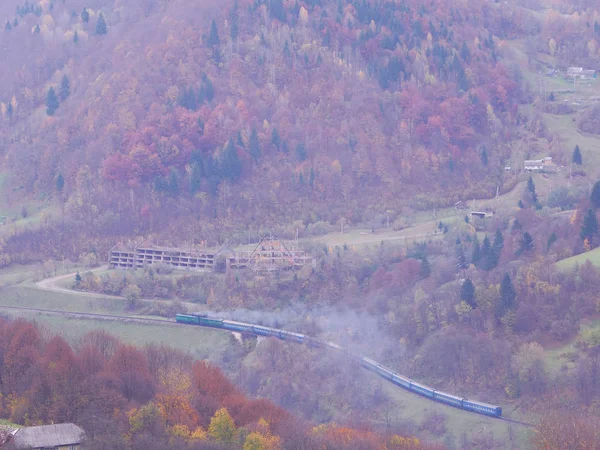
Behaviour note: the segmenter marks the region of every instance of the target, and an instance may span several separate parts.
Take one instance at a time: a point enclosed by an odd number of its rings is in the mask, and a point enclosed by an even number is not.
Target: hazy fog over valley
[[[600,224],[600,5],[590,0],[221,0],[2,0],[0,14],[0,448],[287,450],[600,449]]]

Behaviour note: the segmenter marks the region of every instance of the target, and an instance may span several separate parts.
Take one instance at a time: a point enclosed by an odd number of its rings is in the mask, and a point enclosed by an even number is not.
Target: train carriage
[[[439,401],[453,406],[462,407],[463,403],[463,399],[443,392],[438,391],[434,391],[434,398]]]
[[[402,387],[406,388],[410,388],[410,380],[397,374],[398,373],[393,373],[391,381],[395,384]]]
[[[426,386],[420,384],[413,381],[411,381],[410,385],[410,389],[424,396],[432,398],[434,397],[434,390]]]
[[[250,333],[261,336],[272,336],[284,340],[289,340],[300,343],[304,343],[312,347],[322,348],[326,347],[339,351],[344,351],[357,360],[365,368],[376,373],[396,385],[422,396],[459,408],[472,412],[497,417],[502,416],[502,407],[469,400],[436,390],[429,387],[413,381],[394,372],[370,358],[353,354],[334,342],[318,340],[301,334],[268,327],[260,325],[226,320],[210,318],[202,314],[176,314],[176,322],[215,328],[220,328],[232,331]]]
[[[251,333],[253,334],[252,324],[228,320],[224,320],[223,323],[223,328],[239,332]]]
[[[276,337],[281,338],[281,330],[263,326],[257,325],[252,325],[252,328],[255,333],[259,335],[266,336],[272,336]]]

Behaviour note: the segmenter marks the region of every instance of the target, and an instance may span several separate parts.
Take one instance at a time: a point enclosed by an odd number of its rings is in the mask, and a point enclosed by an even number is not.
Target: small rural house
[[[13,431],[6,443],[12,447],[17,449],[52,450],[79,450],[85,439],[85,431],[73,423],[59,424],[19,428]]]
[[[535,172],[556,171],[556,168],[552,161],[552,157],[546,157],[539,160],[524,160],[524,170],[530,172]]]
[[[584,68],[580,67],[568,67],[565,74],[565,78],[578,78],[581,74]]]
[[[597,78],[596,70],[590,69],[585,69],[581,67],[568,67],[565,73],[565,78],[569,79],[593,79]]]

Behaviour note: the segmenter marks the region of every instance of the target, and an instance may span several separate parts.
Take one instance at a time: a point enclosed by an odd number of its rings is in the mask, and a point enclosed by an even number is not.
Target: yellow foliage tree
[[[387,446],[388,450],[417,450],[422,448],[420,442],[417,438],[411,437],[405,437],[394,435],[390,440]]]
[[[191,441],[195,441],[206,440],[207,438],[207,434],[205,430],[201,427],[198,427],[191,433],[190,438]]]
[[[218,442],[227,443],[233,443],[237,435],[237,431],[233,420],[226,408],[220,408],[211,419],[208,431],[209,435]]]
[[[281,440],[278,436],[274,436],[269,433],[267,434],[262,434],[258,432],[251,432],[247,437],[244,443],[243,450],[277,450],[281,449]]]

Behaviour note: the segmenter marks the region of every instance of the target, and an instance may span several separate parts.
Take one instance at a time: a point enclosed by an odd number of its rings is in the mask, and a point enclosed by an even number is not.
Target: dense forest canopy
[[[292,219],[310,220],[311,215],[334,221],[345,215],[350,222],[364,220],[364,207],[370,212],[407,206],[419,208],[448,204],[470,195],[490,195],[494,191],[518,121],[517,104],[527,100],[517,67],[504,63],[498,48],[504,35],[502,6],[491,2],[331,1],[284,2],[272,1],[228,1],[211,6],[211,2],[169,1],[58,1],[35,4],[14,2],[12,11],[5,5],[6,27],[2,34],[3,61],[1,148],[12,177],[30,193],[54,193],[57,175],[64,177],[64,200],[70,216],[80,220],[96,211],[133,216],[128,229],[160,227],[160,211],[172,207],[178,217],[194,214],[230,223],[251,211],[248,221],[280,222]]]

